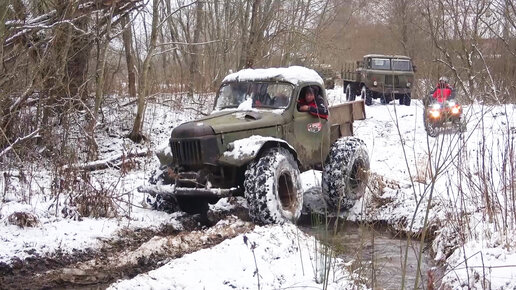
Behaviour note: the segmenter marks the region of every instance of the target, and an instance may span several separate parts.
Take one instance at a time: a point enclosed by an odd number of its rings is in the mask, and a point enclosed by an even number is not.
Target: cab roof
[[[289,67],[272,68],[258,69],[244,69],[228,75],[224,78],[223,83],[228,82],[251,81],[271,81],[288,82],[296,85],[300,83],[308,82],[317,83],[323,86],[323,80],[317,72],[308,68],[300,66],[293,66]]]
[[[367,54],[369,55],[365,55],[364,58],[371,57],[391,58],[398,59],[406,59],[410,60],[411,58],[407,56],[399,55],[391,55],[373,54]]]

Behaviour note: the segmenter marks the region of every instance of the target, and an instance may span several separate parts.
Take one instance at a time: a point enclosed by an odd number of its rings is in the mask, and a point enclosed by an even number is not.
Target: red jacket
[[[442,103],[446,101],[452,94],[452,89],[447,83],[444,88],[441,88],[439,84],[438,84],[433,94],[433,98],[437,100],[438,102]]]

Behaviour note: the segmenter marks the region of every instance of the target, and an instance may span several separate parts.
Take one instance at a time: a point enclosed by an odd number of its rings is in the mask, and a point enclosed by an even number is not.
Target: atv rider
[[[454,97],[454,91],[450,85],[448,83],[448,78],[447,78],[443,76],[439,78],[439,81],[432,95],[434,99],[434,101],[436,101],[440,103],[444,103],[446,100],[455,98]]]
[[[302,89],[300,93],[300,97],[297,105],[298,111],[304,112],[308,112],[312,115],[320,118],[327,119],[328,117],[328,110],[324,104],[324,100],[322,96],[317,92],[319,91],[317,87],[314,88],[310,86],[307,86]]]

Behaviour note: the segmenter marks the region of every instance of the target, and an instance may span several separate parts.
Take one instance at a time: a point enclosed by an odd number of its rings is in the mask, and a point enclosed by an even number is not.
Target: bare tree
[[[463,97],[471,101],[475,99],[482,99],[489,102],[503,102],[508,96],[503,97],[500,93],[505,91],[502,87],[507,85],[507,80],[500,74],[496,77],[499,65],[503,67],[498,61],[498,54],[507,55],[510,50],[500,51],[498,47],[499,38],[493,37],[503,30],[500,26],[496,27],[494,21],[490,20],[490,15],[494,5],[489,1],[456,1],[452,2],[441,0],[422,2],[422,9],[427,25],[428,32],[438,52],[434,57],[435,61],[441,66],[439,73],[452,75],[459,86],[464,92]]]
[[[145,138],[142,132],[146,102],[146,98],[149,92],[149,72],[154,51],[155,52],[158,33],[159,7],[160,0],[153,0],[152,11],[152,16],[151,33],[149,45],[145,59],[143,63],[142,71],[138,88],[138,100],[137,111],[132,131],[128,136],[133,142],[139,143]]]
[[[61,146],[49,146],[49,148],[62,150],[67,142],[66,136],[54,138],[52,122],[67,126],[69,116],[77,106],[84,108],[88,106],[87,87],[89,55],[93,46],[94,36],[93,31],[99,31],[98,35],[103,36],[109,29],[107,23],[118,24],[121,15],[139,7],[139,0],[113,1],[113,14],[108,12],[112,6],[105,6],[103,1],[96,5],[92,1],[81,0],[58,2],[48,0],[31,2],[12,0],[5,10],[1,11],[2,29],[6,32],[1,34],[2,43],[1,54],[2,59],[0,88],[4,93],[1,99],[3,113],[0,117],[0,148],[12,140],[33,131],[35,126],[46,127],[39,133],[44,137],[37,140],[48,142],[60,142]],[[19,122],[20,117],[26,118],[22,111],[28,106],[35,106],[37,112],[29,117],[30,122]],[[94,30],[89,30],[93,15],[100,15]]]

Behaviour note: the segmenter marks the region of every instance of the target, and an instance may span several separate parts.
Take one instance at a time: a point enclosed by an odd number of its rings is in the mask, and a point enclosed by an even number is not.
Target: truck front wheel
[[[322,180],[323,194],[326,196],[329,207],[339,211],[346,210],[352,207],[356,201],[362,196],[365,191],[368,179],[370,165],[369,158],[364,141],[355,137],[342,137],[335,142],[331,147],[323,169]]]
[[[256,224],[266,224],[277,223],[281,224],[287,221],[296,222],[300,215],[303,204],[303,197],[298,166],[291,153],[287,150],[281,147],[277,147],[268,150],[258,159],[249,164],[248,168],[245,173],[245,179],[244,184],[245,192],[245,196],[248,203],[250,217]]]
[[[156,194],[147,194],[145,198],[145,202],[153,209],[168,212],[174,212],[179,210],[179,207],[176,198],[169,196],[164,196],[158,193]],[[174,180],[170,177],[169,170],[168,166],[161,166],[160,168],[153,170],[149,179],[149,183],[153,185],[166,185],[173,184]]]
[[[361,87],[361,97],[364,101],[365,99],[365,104],[368,106],[372,105],[372,92],[370,90],[369,91],[365,85]]]

